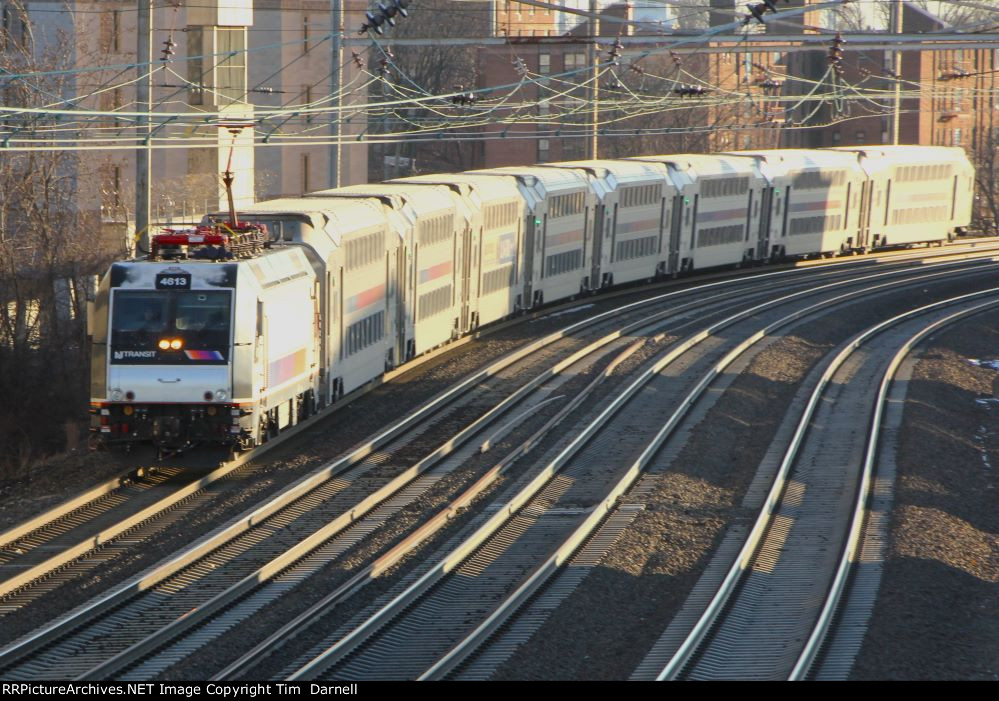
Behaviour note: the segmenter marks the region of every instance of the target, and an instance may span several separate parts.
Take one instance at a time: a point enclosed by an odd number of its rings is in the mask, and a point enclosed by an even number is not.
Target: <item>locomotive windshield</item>
[[[112,299],[111,363],[185,364],[226,363],[229,357],[230,339],[231,295],[230,291],[172,290],[116,290]]]

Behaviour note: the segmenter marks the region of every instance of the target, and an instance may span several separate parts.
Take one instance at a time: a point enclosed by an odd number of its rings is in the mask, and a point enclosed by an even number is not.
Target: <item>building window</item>
[[[538,162],[547,162],[549,159],[549,139],[538,139]]]
[[[567,53],[565,56],[564,66],[566,71],[574,70],[585,67],[587,65],[585,53]]]
[[[203,29],[198,26],[188,26],[187,31],[188,76],[189,90],[189,105],[204,105],[204,85],[205,81],[204,70],[204,53]]]
[[[551,58],[550,54],[544,53],[539,54],[539,73],[544,74],[550,73],[551,67]]]
[[[246,97],[246,60],[245,47],[246,31],[244,27],[233,28],[217,27],[216,32],[218,53],[216,91],[222,97],[232,102],[244,102]]]
[[[310,191],[309,170],[310,172],[310,161],[309,154],[301,154],[301,174],[302,190],[303,194]]]
[[[303,40],[302,44],[303,50],[303,54],[308,53],[310,49],[310,20],[309,16],[305,15],[303,17]]]
[[[866,132],[861,130],[855,133],[855,138],[858,144],[863,144],[866,140]]]
[[[958,146],[962,144],[962,128],[954,128],[953,131],[953,142],[952,140],[953,145]]]
[[[312,106],[312,85],[302,85],[302,105],[307,108]],[[310,113],[305,116],[305,121],[307,124],[312,123],[314,116]]]

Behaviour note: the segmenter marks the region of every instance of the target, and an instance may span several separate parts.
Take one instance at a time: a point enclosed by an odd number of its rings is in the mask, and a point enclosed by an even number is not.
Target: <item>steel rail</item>
[[[683,400],[648,446],[601,503],[594,507],[586,518],[562,545],[514,592],[497,607],[485,621],[421,676],[417,680],[442,679],[459,665],[502,626],[520,607],[554,575],[607,516],[616,509],[616,502],[643,472],[647,464],[700,396],[722,371],[753,345],[770,333],[797,320],[813,310],[824,309],[841,304],[856,294],[850,293],[795,313],[771,324],[743,341],[712,368]],[[919,280],[901,285],[915,284]]]
[[[766,499],[743,546],[718,590],[689,635],[657,677],[657,681],[676,679],[689,663],[711,630],[720,619],[722,612],[731,599],[740,580],[748,568],[780,502],[791,468],[815,410],[826,387],[835,373],[852,353],[865,341],[889,327],[933,309],[952,305],[973,297],[999,293],[999,287],[985,290],[927,305],[911,310],[880,323],[857,335],[837,354],[824,371],[811,395],[775,477]]]
[[[300,423],[269,442],[220,465],[217,469],[112,526],[90,535],[47,559],[10,578],[0,581],[0,597],[7,596],[54,571],[139,524],[170,508],[250,461],[259,457],[324,419],[374,387],[412,369],[413,363],[396,369],[356,390],[329,409]],[[776,277],[796,277],[807,274],[797,267],[753,275],[724,279],[639,300],[570,325],[510,354],[431,399],[423,409],[415,412],[353,453],[358,461],[447,402],[467,391],[475,384],[528,355],[579,330],[623,311],[658,303],[672,297],[694,294],[719,286],[736,286],[745,282]],[[22,535],[38,528],[43,520],[49,522],[66,514],[69,504],[80,501],[82,495],[6,532]],[[472,335],[420,357],[419,364],[468,342]],[[881,258],[830,262],[825,267],[836,269],[857,264],[882,262]],[[560,305],[538,314],[543,317],[569,305]],[[634,291],[622,290],[611,294],[630,294]],[[957,259],[981,254],[960,254]],[[0,650],[0,663],[4,652]]]
[[[519,458],[528,452],[554,427],[580,406],[596,387],[609,377],[620,363],[644,345],[645,340],[639,340],[629,346],[616,358],[585,388],[575,396],[540,428],[515,448],[460,495],[429,520],[338,588],[284,626],[250,651],[213,676],[212,680],[229,679],[244,673],[285,644],[307,626],[309,622],[323,615],[355,593],[358,589],[399,562],[408,553],[438,531],[482,493]]]
[[[999,305],[999,300],[992,300],[958,312],[930,324],[911,337],[896,353],[882,377],[870,425],[861,481],[854,507],[849,534],[839,566],[817,622],[789,677],[790,682],[807,679],[832,626],[854,564],[858,558],[878,451],[883,416],[888,393],[899,367],[915,346],[922,342],[927,336],[967,317],[981,313]]]
[[[56,505],[49,509],[0,533],[0,547],[10,545],[22,537],[49,526],[60,519],[142,476],[146,468],[139,467],[130,469]],[[888,251],[868,254],[864,259],[836,260],[817,259],[796,262],[793,268],[765,273],[758,276],[740,276],[723,282],[744,281],[777,273],[785,274],[809,267],[833,267],[879,263],[894,263],[913,258],[922,259],[937,257],[959,258],[958,249],[982,245],[999,247],[994,238],[984,237],[979,239],[969,240],[947,244],[953,250],[932,255],[928,250],[915,252]],[[387,373],[378,381],[374,381],[348,395],[319,416],[331,416],[351,401],[377,386],[409,371],[428,361],[478,338],[486,337],[523,320],[518,319],[492,325],[425,354]],[[295,434],[298,430],[290,430],[281,434],[277,439],[257,448],[251,457],[260,457],[267,451],[276,447]],[[561,309],[577,307],[579,302],[558,305],[540,312],[534,312],[529,318],[546,316]],[[626,288],[601,295],[605,299],[636,293],[634,289]],[[0,596],[10,593],[0,590]],[[675,283],[660,283],[661,286]]]
[[[333,520],[291,548],[199,606],[188,611],[181,617],[82,675],[79,679],[102,679],[123,669],[192,627],[197,625],[272,578],[322,544],[361,519],[377,506],[396,494],[421,474],[425,473],[489,426],[545,382],[629,333],[656,323],[673,313],[668,310],[633,323],[604,336],[560,361],[534,378],[447,441],[430,454]],[[431,535],[425,531],[420,531],[421,535]]]
[[[346,636],[294,673],[289,680],[311,679],[323,667],[328,667],[346,655],[451,571],[536,494],[642,386],[665,367],[691,348],[724,327],[758,312],[794,298],[813,295],[824,289],[856,283],[857,279],[834,283],[791,294],[755,306],[715,323],[680,343],[634,381],[591,423],[514,497],[498,509],[496,513],[471,536],[408,588]],[[843,299],[870,293],[871,287],[842,295]],[[950,271],[922,275],[916,280],[944,275]],[[915,280],[893,283],[899,285],[915,284]],[[880,273],[867,277],[874,278],[892,273]],[[818,307],[832,302],[827,301],[813,306]],[[873,289],[894,284],[884,283]]]
[[[630,303],[570,325],[506,356],[431,400],[429,404],[348,455],[311,473],[289,487],[264,505],[250,510],[237,518],[226,528],[218,529],[178,556],[146,572],[103,597],[82,606],[34,634],[25,637],[0,650],[0,665],[6,665],[59,637],[66,631],[141,592],[153,586],[249,529],[292,501],[356,464],[421,418],[439,410],[445,399],[455,398],[478,382],[547,345],[585,327],[594,325],[622,312],[658,303],[670,298],[693,295],[710,288],[733,286],[745,279],[737,278],[723,280],[692,288],[687,288]],[[639,328],[678,310],[674,309],[640,320],[604,338],[603,343],[610,342],[632,329]],[[351,522],[389,495],[385,494],[381,499],[368,500],[348,512]],[[688,302],[688,307],[725,297],[730,293],[724,291],[707,298]],[[785,276],[793,270],[769,272],[756,277]],[[439,448],[445,456],[457,446],[452,442]],[[550,372],[532,381],[535,386],[550,376]],[[528,390],[530,386],[517,391],[514,396],[518,398]],[[568,366],[564,361],[555,367],[561,369]],[[253,456],[248,454],[240,457],[245,461]],[[310,422],[323,417],[313,417]]]

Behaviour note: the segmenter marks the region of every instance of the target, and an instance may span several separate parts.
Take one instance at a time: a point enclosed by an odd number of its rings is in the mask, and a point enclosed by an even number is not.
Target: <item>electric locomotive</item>
[[[151,441],[161,449],[178,449],[201,440],[245,450],[315,409],[316,339],[315,273],[300,248],[265,249],[266,230],[254,225],[213,225],[184,230],[170,230],[152,238],[152,250],[147,259],[115,262],[100,284],[90,317],[92,338],[91,397],[92,430],[107,444]]]

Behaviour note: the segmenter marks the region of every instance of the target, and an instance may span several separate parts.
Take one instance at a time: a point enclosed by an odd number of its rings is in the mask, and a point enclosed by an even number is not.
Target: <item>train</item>
[[[550,303],[619,286],[710,269],[946,241],[969,226],[975,170],[960,147],[875,146],[815,150],[783,149],[566,162],[409,177],[260,202],[235,212],[227,225],[219,215],[208,215],[199,227],[167,231],[155,237],[148,256],[115,262],[101,281],[90,310],[91,362],[91,431],[106,445],[150,442],[164,451],[210,442],[239,452],[262,444],[397,366],[483,326]]]

